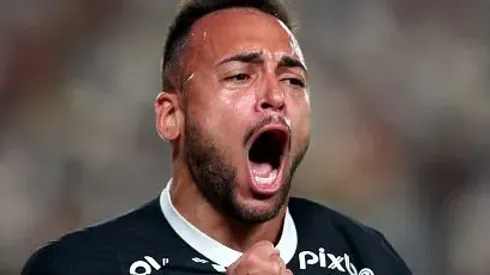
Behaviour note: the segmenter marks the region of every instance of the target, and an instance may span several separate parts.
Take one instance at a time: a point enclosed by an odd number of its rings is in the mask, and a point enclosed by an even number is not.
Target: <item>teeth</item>
[[[274,169],[269,175],[268,177],[264,177],[256,176],[254,178],[257,183],[262,184],[270,184],[274,182],[277,177],[277,169]]]

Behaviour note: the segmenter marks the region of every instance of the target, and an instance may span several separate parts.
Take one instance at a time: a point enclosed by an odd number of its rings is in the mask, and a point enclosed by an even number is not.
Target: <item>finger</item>
[[[286,268],[286,266],[284,262],[281,258],[279,254],[280,253],[275,253],[271,255],[269,259],[270,260],[269,265],[271,268],[271,274],[283,274],[283,272]]]
[[[274,244],[272,242],[266,241],[259,241],[252,246],[252,250],[257,249],[266,251],[270,251],[275,250]]]
[[[270,261],[279,263],[280,265],[284,267],[285,265],[282,259],[279,254],[280,253],[274,253],[269,257]]]
[[[280,255],[279,254],[279,250],[275,248],[273,244],[271,242],[267,242],[263,241],[264,242],[260,242],[256,243],[249,251],[246,251],[251,254],[255,254],[259,256],[263,259],[267,259],[273,255],[274,254]]]
[[[282,275],[293,275],[292,271],[289,269],[284,269],[282,273]]]

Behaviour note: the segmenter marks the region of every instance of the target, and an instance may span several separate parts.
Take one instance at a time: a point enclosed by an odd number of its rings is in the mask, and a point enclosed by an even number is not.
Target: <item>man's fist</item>
[[[280,257],[278,251],[271,242],[263,241],[255,244],[249,249],[234,263],[228,268],[226,274],[231,275],[240,275],[245,274],[249,275],[272,274],[279,275],[292,274]]]

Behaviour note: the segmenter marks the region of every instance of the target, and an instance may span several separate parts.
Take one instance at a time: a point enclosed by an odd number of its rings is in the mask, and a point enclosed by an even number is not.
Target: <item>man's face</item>
[[[310,132],[310,107],[307,89],[307,77],[301,52],[295,39],[286,27],[274,17],[253,9],[238,8],[219,11],[205,16],[194,25],[188,40],[183,69],[187,79],[184,85],[184,95],[185,127],[183,137],[183,153],[191,174],[200,191],[213,205],[239,222],[251,224],[267,221],[277,215],[287,199],[293,174],[308,149]]]

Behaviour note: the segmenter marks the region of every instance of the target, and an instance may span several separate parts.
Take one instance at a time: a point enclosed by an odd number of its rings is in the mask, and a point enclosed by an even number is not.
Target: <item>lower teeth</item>
[[[262,184],[270,184],[274,182],[277,176],[277,169],[274,169],[269,175],[268,177],[263,177],[255,176],[254,178],[257,183]]]

